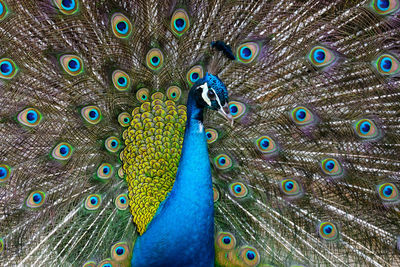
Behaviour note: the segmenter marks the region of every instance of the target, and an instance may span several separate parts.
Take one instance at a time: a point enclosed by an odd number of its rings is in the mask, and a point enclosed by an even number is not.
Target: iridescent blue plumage
[[[209,88],[214,89],[221,98],[222,104],[227,102],[228,93],[224,84],[215,76],[207,73],[204,77],[195,83],[189,93],[187,104],[187,122],[181,156],[175,182],[171,192],[160,206],[155,216],[149,225],[146,232],[137,238],[133,251],[132,266],[214,266],[214,218],[213,195],[210,164],[208,157],[207,143],[203,123],[203,109],[206,107],[214,109],[214,106],[207,106],[201,96],[203,90],[200,86],[207,84]]]

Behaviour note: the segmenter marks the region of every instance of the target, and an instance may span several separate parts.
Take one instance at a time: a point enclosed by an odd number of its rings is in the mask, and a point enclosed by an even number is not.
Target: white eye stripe
[[[205,102],[211,107],[211,101],[208,96],[208,93],[209,89],[207,83],[202,84],[204,85],[200,85],[200,88],[202,88],[202,97]],[[222,108],[222,106],[218,95],[214,89],[212,88],[210,88],[214,93],[216,97],[216,101],[218,102],[220,108]]]
[[[205,83],[202,85],[199,86],[203,89],[202,92],[202,97],[205,102],[210,106],[211,106],[211,102],[207,95],[208,89],[209,91],[207,84],[208,83]]]

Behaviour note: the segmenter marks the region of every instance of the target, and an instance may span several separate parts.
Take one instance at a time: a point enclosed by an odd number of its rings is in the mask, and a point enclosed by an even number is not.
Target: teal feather
[[[396,0],[340,0],[202,1],[47,0],[35,1],[0,0],[0,266],[142,266],[195,265],[239,266],[400,266],[399,173],[400,114],[399,77],[400,70],[399,27],[400,2]],[[150,189],[142,197],[158,202],[157,209],[145,201],[138,214],[131,215],[136,196],[131,185]],[[160,181],[159,170],[176,175],[176,187]],[[178,106],[187,104],[187,114],[195,115],[196,123],[186,124],[186,134],[183,138],[185,109]],[[154,161],[150,144],[156,141],[163,150]],[[154,219],[140,228],[136,221],[154,212]],[[211,73],[223,82],[210,81],[207,90],[201,88]],[[126,154],[136,148],[142,152],[129,163]],[[189,101],[191,90],[200,90],[194,103]],[[151,134],[139,131],[140,127],[154,130]],[[147,148],[132,145],[132,139]],[[167,240],[168,248],[162,247],[161,240]],[[234,121],[233,125],[226,121],[231,115]],[[145,114],[146,107],[155,112]],[[136,159],[144,165],[133,165]],[[187,137],[197,129],[196,136]]]

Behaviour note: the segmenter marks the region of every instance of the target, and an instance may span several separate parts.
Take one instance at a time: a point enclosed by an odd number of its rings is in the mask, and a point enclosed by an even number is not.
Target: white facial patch
[[[205,102],[211,107],[211,101],[208,96],[208,93],[209,89],[207,83],[202,84],[204,85],[200,85],[200,88],[202,88],[202,97]],[[216,100],[221,108],[222,108],[222,106],[218,95],[214,89],[212,88],[210,88],[214,93],[216,97]]]
[[[207,83],[202,84],[204,85],[200,85],[200,88],[202,88],[202,97],[205,102],[210,106],[211,106],[211,102],[207,95],[209,89],[208,88]]]

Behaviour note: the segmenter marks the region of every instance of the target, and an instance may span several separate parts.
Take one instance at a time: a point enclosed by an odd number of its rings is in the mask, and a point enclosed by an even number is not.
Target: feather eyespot
[[[30,208],[37,208],[43,205],[44,201],[45,201],[46,195],[44,192],[40,191],[35,191],[31,193],[30,194],[26,201],[26,205]]]
[[[367,139],[373,139],[378,138],[380,133],[378,129],[373,121],[369,119],[361,119],[355,123],[354,128],[356,133],[360,138]]]
[[[133,27],[129,19],[124,15],[120,13],[116,13],[112,16],[111,20],[112,30],[115,36],[119,38],[128,38],[132,32]]]
[[[112,75],[112,79],[114,87],[119,91],[127,91],[130,87],[131,80],[127,73],[121,70],[115,70]]]
[[[122,167],[121,166],[118,170],[118,174],[119,178],[124,179],[125,178],[125,174]]]
[[[390,76],[397,74],[400,70],[400,64],[397,58],[389,54],[384,54],[380,56],[379,56],[374,63],[374,65],[377,70],[381,75]]]
[[[242,198],[247,196],[248,192],[248,190],[246,186],[243,183],[239,182],[234,182],[236,183],[232,183],[229,187],[229,190],[232,195],[238,198]]]
[[[97,176],[99,179],[106,180],[113,176],[114,172],[114,170],[111,164],[107,163],[102,163],[98,168],[97,172]]]
[[[101,121],[102,117],[102,116],[101,112],[99,108],[95,106],[87,106],[81,109],[81,115],[85,120],[87,122],[90,124],[97,124]]]
[[[84,205],[87,210],[94,210],[98,209],[101,203],[101,196],[97,194],[90,194],[86,199]]]
[[[197,66],[193,66],[188,72],[186,76],[189,84],[191,86],[200,79],[201,79],[204,77],[204,73],[203,68],[201,65],[195,65]]]
[[[72,76],[76,76],[82,73],[83,73],[83,62],[81,58],[77,56],[73,55],[62,55],[60,59],[61,66],[62,66],[65,72]]]
[[[127,194],[121,194],[117,196],[115,200],[115,204],[117,208],[117,209],[121,210],[125,210],[129,207],[128,206],[129,203]]]
[[[127,112],[122,112],[124,113],[119,114],[118,119],[119,124],[123,127],[127,127],[129,126],[132,119],[131,115]]]
[[[88,261],[84,263],[82,267],[96,267],[96,263],[93,261]]]
[[[184,9],[177,9],[173,14],[171,20],[171,29],[174,34],[179,37],[181,36],[188,30],[190,26],[190,22],[189,17],[187,13]]]
[[[256,266],[258,265],[260,261],[260,257],[259,253],[254,247],[246,246],[247,247],[243,247],[240,251],[240,256],[241,258],[247,266]]]
[[[281,181],[280,186],[281,191],[286,195],[292,197],[299,196],[302,192],[302,188],[301,186],[296,180],[292,179],[285,179]]]
[[[11,59],[7,58],[2,58],[4,59],[0,59],[0,78],[7,79],[11,79],[16,75],[18,71],[18,67],[16,65]]]
[[[136,94],[136,97],[139,102],[143,103],[147,101],[149,101],[149,96],[150,94],[148,89],[146,88],[142,88],[138,90]]]
[[[156,48],[153,48],[147,53],[146,58],[146,62],[148,67],[154,71],[155,71],[161,68],[163,64],[164,59],[163,54],[160,49]]]
[[[218,189],[214,186],[213,187],[213,201],[216,202],[219,200],[219,196],[220,196]]]
[[[338,232],[337,228],[334,223],[328,222],[323,222],[319,224],[319,236],[325,240],[330,241],[336,240],[338,237]]]
[[[128,258],[129,256],[129,248],[126,242],[119,242],[112,246],[111,251],[111,257],[115,260],[119,262],[124,260]]]
[[[4,19],[8,13],[8,9],[7,6],[3,0],[0,0],[0,21]]]
[[[0,164],[0,184],[8,180],[12,175],[12,170],[8,165],[4,164]]]
[[[108,151],[113,153],[117,152],[120,148],[120,141],[117,137],[113,136],[109,137],[105,140],[105,146]]]
[[[115,262],[110,259],[105,259],[101,261],[98,265],[98,267],[113,267],[117,266]]]
[[[325,47],[321,46],[316,46],[311,49],[311,50],[308,56],[309,61],[316,67],[320,68],[321,67],[325,67],[332,64],[336,59],[335,55],[332,51]]]
[[[214,163],[215,165],[218,169],[225,170],[231,167],[232,167],[232,161],[229,156],[228,156],[225,154],[221,154],[216,157],[215,156]]]
[[[229,107],[230,113],[234,119],[236,119],[242,116],[246,111],[246,106],[242,103],[236,101],[232,101],[230,102],[229,103]]]
[[[232,233],[226,232],[221,232],[217,235],[216,240],[216,242],[219,248],[226,250],[230,250],[234,248],[236,245],[236,240]]]
[[[54,2],[57,7],[63,14],[67,15],[71,15],[77,12],[78,10],[79,1],[77,0],[54,0]]]
[[[61,142],[63,143],[59,143],[53,150],[51,156],[52,154],[52,157],[58,160],[68,160],[72,155],[73,151],[73,147],[69,144],[65,142]]]
[[[33,108],[26,108],[26,109],[20,112],[17,117],[18,122],[24,125],[29,127],[33,127],[37,126],[40,122],[42,118],[41,114],[37,109]]]
[[[175,86],[172,86],[168,88],[166,94],[167,94],[167,98],[174,101],[178,101],[180,99],[181,93],[181,89],[179,87]]]
[[[247,64],[252,62],[256,59],[258,55],[260,50],[260,46],[257,43],[253,42],[247,42],[249,43],[245,43],[239,46],[237,50],[237,59],[241,62]]]
[[[399,9],[400,5],[400,1],[398,0],[372,0],[370,5],[374,11],[380,15],[387,15],[395,12]]]
[[[266,154],[271,154],[277,151],[278,148],[274,140],[267,136],[260,136],[256,141],[256,146],[259,151]]]
[[[205,130],[206,138],[208,144],[210,144],[214,142],[218,139],[218,132],[216,130],[209,128]]]
[[[314,122],[314,115],[308,108],[301,106],[295,108],[291,111],[290,116],[293,122],[300,126],[306,125],[310,124]]]
[[[388,202],[397,202],[399,199],[399,192],[397,187],[392,183],[384,183],[380,185],[379,184],[378,189],[379,196],[383,201]]]
[[[322,171],[326,174],[332,176],[338,176],[342,174],[343,172],[342,166],[341,165],[338,160],[337,160],[333,158],[327,158],[323,160],[322,159],[321,165]]]

